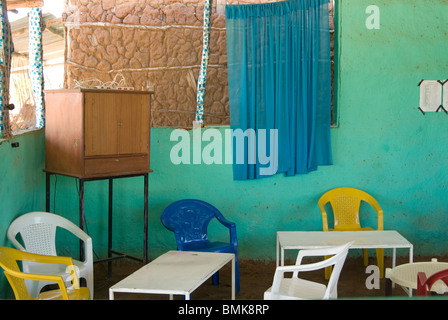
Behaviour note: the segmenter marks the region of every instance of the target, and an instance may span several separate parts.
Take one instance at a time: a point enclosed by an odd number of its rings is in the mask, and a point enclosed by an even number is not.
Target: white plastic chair
[[[346,244],[338,246],[318,249],[300,250],[296,261],[296,265],[290,266],[281,266],[276,268],[272,287],[265,291],[264,296],[264,300],[282,300],[305,299],[337,299],[337,285],[340,273],[344,264],[349,248],[354,242],[350,242]],[[333,271],[327,285],[298,278],[299,272],[319,270],[333,265]],[[310,256],[320,256],[324,257],[332,255],[332,257],[325,260],[314,263],[305,264],[301,264],[303,257]],[[292,277],[288,278],[283,277],[285,272],[293,272]]]
[[[92,239],[88,235],[72,222],[58,215],[45,212],[32,212],[23,215],[15,219],[11,224],[8,230],[8,238],[16,248],[20,250],[37,254],[46,255],[57,256],[56,245],[56,230],[58,226],[70,232],[84,242],[85,261],[78,261],[73,259],[75,268],[78,272],[78,277],[86,279],[86,284],[89,289],[91,299],[93,299],[94,289],[93,266],[93,256]],[[27,263],[23,262],[23,271],[27,273],[59,275],[68,279],[70,278],[65,265],[43,264],[41,263],[37,264],[30,262]],[[30,296],[37,297],[43,287],[52,283],[43,281],[27,281],[27,286]],[[17,237],[20,233],[23,242],[23,246],[18,240]]]

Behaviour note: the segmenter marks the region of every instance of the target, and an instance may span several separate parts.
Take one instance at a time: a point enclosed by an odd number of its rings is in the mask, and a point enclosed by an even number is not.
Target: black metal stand
[[[84,210],[84,182],[98,180],[109,180],[109,195],[108,204],[109,208],[108,221],[108,258],[95,261],[95,263],[108,261],[108,265],[109,277],[111,274],[112,266],[111,264],[112,260],[123,258],[128,258],[143,262],[145,265],[148,261],[148,173],[143,173],[141,174],[125,175],[106,177],[98,177],[88,178],[72,177],[79,180],[79,227],[84,230],[85,213]],[[119,252],[112,249],[112,243],[113,235],[112,231],[113,209],[113,180],[119,178],[137,177],[135,176],[144,176],[144,226],[143,259]],[[55,173],[46,171],[46,211],[50,213],[50,179],[51,175],[62,175],[64,174]],[[80,248],[80,259],[84,261],[84,246],[81,241]]]

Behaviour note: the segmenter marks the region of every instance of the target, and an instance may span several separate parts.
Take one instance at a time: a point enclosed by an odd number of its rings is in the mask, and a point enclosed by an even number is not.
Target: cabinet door
[[[118,136],[119,112],[116,94],[88,92],[86,92],[84,104],[85,110],[84,130],[85,130],[85,157],[98,156],[114,155],[118,154]]]
[[[123,94],[116,100],[120,101],[118,106],[119,110],[118,135],[118,154],[149,154],[149,94],[143,94],[133,93],[131,94]]]

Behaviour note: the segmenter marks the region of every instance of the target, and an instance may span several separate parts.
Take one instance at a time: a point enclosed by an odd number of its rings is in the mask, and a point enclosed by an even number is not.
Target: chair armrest
[[[377,213],[377,221],[378,219],[377,226],[377,230],[384,230],[383,214],[383,210],[382,209],[376,200],[375,199],[375,203],[373,203],[373,207]]]
[[[64,229],[65,228],[77,237],[84,242],[87,242],[91,237],[81,229],[73,223],[71,222],[67,223],[69,224],[64,225]]]
[[[59,284],[60,283],[64,284],[64,279],[61,277],[63,276],[49,275],[38,274],[26,273],[10,270],[6,270],[8,271],[4,271],[4,272],[17,278],[26,279],[24,280],[44,281],[55,282]]]
[[[235,223],[230,221],[227,219],[222,215],[217,215],[215,216],[220,223],[226,227],[230,229],[230,228],[235,227]]]
[[[378,221],[377,226],[377,230],[382,230],[384,229],[383,218],[383,211],[380,205],[376,199],[369,195],[368,194],[366,199],[362,199],[372,206],[372,208],[376,211],[377,215],[377,219]]]
[[[91,264],[93,268],[93,248],[92,239],[93,238],[89,237],[84,241],[85,247],[85,251],[84,249],[85,255],[85,259],[84,263],[87,264]]]
[[[45,281],[57,283],[58,286],[61,292],[62,296],[64,300],[69,300],[68,296],[67,289],[65,286],[64,280],[63,280],[62,276],[45,275],[24,273],[10,270],[6,271],[5,269],[4,273],[5,271],[6,276],[11,276],[15,278],[20,278],[20,279],[36,281]]]
[[[337,246],[333,247],[324,248],[310,249],[304,249],[299,251],[296,261],[296,266],[301,264],[302,260],[304,257],[323,256],[330,256],[340,252],[341,248],[341,246],[340,246]],[[353,241],[343,245],[342,246],[347,246],[349,247],[355,242]]]
[[[378,213],[378,224],[377,229],[380,230],[384,230],[383,215],[383,210],[380,210],[376,213]]]
[[[328,231],[328,220],[326,211],[324,206],[326,205],[324,204],[322,200],[318,201],[318,206],[322,216],[323,230],[324,231]]]
[[[227,219],[222,215],[216,215],[217,220],[225,227],[229,229],[229,234],[231,243],[233,244],[236,249],[237,246],[237,242],[236,225],[235,223],[230,221]]]
[[[92,238],[75,224],[71,222],[70,222],[63,226],[74,235],[84,242],[85,248],[85,263],[92,263],[93,265],[93,257],[92,250],[93,252]]]
[[[283,266],[277,267],[276,271],[283,273],[286,272],[310,271],[317,270],[325,268],[334,264],[334,260],[340,258],[336,256],[332,256],[327,259],[325,259],[321,261],[307,264],[294,265],[288,266]]]
[[[37,263],[42,263],[65,264],[67,267],[67,275],[69,275],[71,279],[73,288],[76,290],[80,288],[79,280],[73,261],[72,257],[58,256],[54,256],[42,255],[26,252],[22,252],[21,255],[22,256],[21,261],[29,261]],[[49,281],[57,283],[61,291],[62,296],[66,300],[68,300],[67,287],[66,289],[65,283],[68,279],[65,279],[61,276],[36,274],[19,272],[10,270],[4,272],[16,277],[29,280],[42,281]],[[77,296],[80,293],[76,292]]]

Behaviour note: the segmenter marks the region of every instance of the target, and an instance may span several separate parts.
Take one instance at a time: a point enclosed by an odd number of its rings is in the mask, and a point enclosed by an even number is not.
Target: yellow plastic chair
[[[323,231],[353,231],[376,230],[371,227],[362,227],[360,223],[359,212],[361,201],[364,201],[373,207],[377,214],[377,230],[383,230],[383,211],[376,199],[367,193],[358,189],[346,187],[332,189],[321,196],[318,202],[318,206],[322,214],[323,224]],[[380,277],[384,278],[384,249],[376,249],[377,259],[377,263],[380,270]],[[327,213],[324,206],[329,202],[333,210],[334,220],[334,227],[330,230],[328,223]],[[368,250],[363,248],[363,257],[364,265],[368,266]],[[327,280],[330,274],[330,269],[327,268],[325,273]]]
[[[58,256],[57,243],[57,235],[59,231],[68,232],[82,242],[84,246],[85,257],[83,261],[72,259],[77,269],[77,274],[80,279],[84,279],[93,299],[94,291],[93,247],[91,237],[69,220],[59,215],[46,212],[29,212],[18,217],[11,223],[8,229],[7,236],[15,248],[20,250],[37,254],[54,256]],[[66,271],[64,266],[55,264],[49,265],[42,264],[24,263],[22,271],[26,273],[57,275],[66,276]],[[37,297],[43,287],[49,284],[43,281],[25,281],[29,292],[32,297]]]
[[[0,267],[4,269],[4,273],[13,290],[16,300],[90,300],[90,293],[88,287],[79,287],[79,280],[71,257],[53,256],[47,256],[30,253],[7,247],[0,247]],[[48,275],[25,273],[21,271],[19,266],[18,261],[30,261],[38,263],[44,263],[65,264],[67,267],[67,276],[71,278],[72,287],[67,288],[65,284],[67,280],[60,276]],[[34,298],[29,294],[24,280],[45,281],[55,282],[59,287],[59,289],[44,292],[40,293],[38,297]]]

